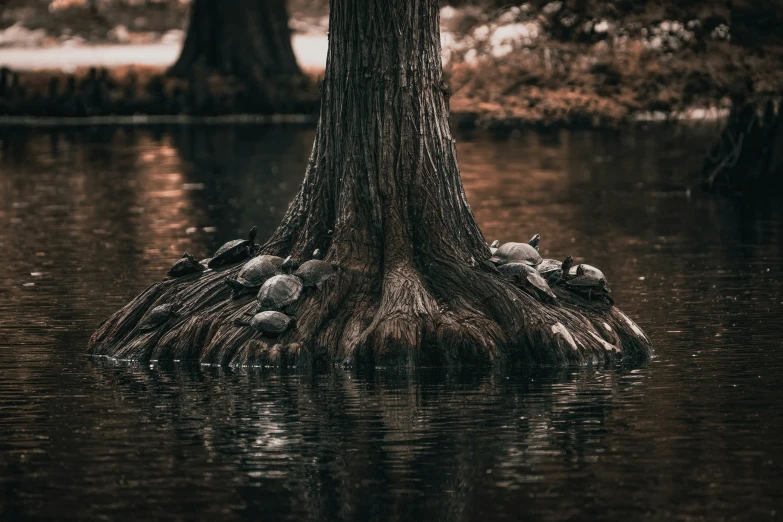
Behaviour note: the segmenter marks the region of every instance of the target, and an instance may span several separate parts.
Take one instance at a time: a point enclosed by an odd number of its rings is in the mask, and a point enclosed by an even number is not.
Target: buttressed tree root
[[[297,327],[272,340],[236,321],[255,308],[253,295],[234,300],[224,278],[236,276],[241,264],[155,283],[103,324],[89,341],[92,354],[139,360],[193,359],[219,365],[309,365],[325,362],[383,365],[460,365],[489,363],[561,365],[610,362],[622,359],[643,359],[651,355],[651,344],[640,328],[618,309],[602,301],[588,301],[556,286],[557,304],[543,304],[502,278],[489,260],[490,252],[467,203],[457,165],[454,143],[448,124],[448,92],[442,80],[437,0],[374,2],[362,0],[332,0],[330,16],[330,40],[319,124],[305,179],[282,224],[260,251],[305,261],[316,247],[341,268],[338,275],[300,300],[290,312],[296,317]],[[153,330],[141,331],[138,322],[149,309],[167,303],[177,303],[178,313]]]

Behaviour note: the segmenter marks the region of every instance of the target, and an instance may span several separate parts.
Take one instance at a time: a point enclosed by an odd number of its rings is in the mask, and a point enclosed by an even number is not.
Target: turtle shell
[[[310,287],[314,286],[319,287],[325,281],[337,274],[337,269],[331,263],[320,260],[313,259],[302,264],[295,273],[302,281],[305,287]]]
[[[251,255],[257,231],[255,226],[250,231],[248,239],[238,239],[227,242],[216,251],[213,257],[208,264],[209,268],[216,268],[223,265],[237,262]]]
[[[542,299],[547,300],[555,300],[556,297],[545,280],[541,276],[535,268],[525,263],[515,262],[496,267],[503,278],[512,282],[525,289]]]
[[[520,277],[525,271],[524,267],[528,266],[527,264],[518,262],[512,262],[497,267],[498,272],[500,273],[503,278],[511,282],[518,282]]]
[[[549,286],[536,269],[527,265],[523,265],[526,275],[527,282],[535,288],[539,296],[543,297],[543,295],[547,296],[552,300],[556,300],[556,295],[554,294]]]
[[[605,298],[610,304],[614,304],[614,299],[609,295],[611,291],[607,285],[604,278],[597,279],[591,276],[585,275],[580,275],[571,279],[566,282],[566,288],[580,295],[587,295],[590,300],[593,296]]]
[[[253,328],[266,335],[278,335],[286,331],[292,323],[292,319],[288,316],[278,311],[264,311],[254,315],[249,323]]]
[[[215,268],[225,264],[233,263],[242,259],[250,254],[250,242],[247,240],[236,239],[226,243],[216,251],[212,259],[208,263],[209,268]]]
[[[582,289],[592,289],[598,288],[601,280],[585,275],[576,276],[566,282],[566,286]]]
[[[551,287],[557,284],[561,281],[563,273],[562,262],[550,259],[544,259],[542,263],[536,267],[540,275],[546,280],[547,284]]]
[[[283,262],[283,259],[277,256],[267,255],[262,255],[252,259],[245,264],[237,276],[237,282],[246,287],[258,287],[279,272],[280,266]]]
[[[180,277],[195,273],[203,272],[206,267],[199,262],[186,251],[182,258],[177,261],[166,274],[170,277]]]
[[[562,269],[562,262],[557,260],[551,259],[544,259],[536,268],[542,277],[547,278]]]
[[[174,304],[164,304],[151,309],[142,319],[139,324],[139,329],[144,331],[147,330],[151,330],[162,324],[168,320],[174,312]]]
[[[582,267],[583,276],[590,278],[595,279],[597,285],[598,280],[602,279],[606,279],[605,275],[597,268],[593,266],[586,264],[579,264],[581,265],[572,266],[569,271],[569,277],[575,278],[578,274],[579,267]]]
[[[303,289],[303,285],[302,281],[299,277],[288,274],[283,274],[274,276],[266,281],[261,287],[257,296],[258,304],[261,310],[279,310],[297,301],[301,294]]]
[[[538,251],[532,245],[525,243],[508,242],[500,246],[490,260],[497,265],[501,265],[514,262],[522,262],[532,266],[536,266],[542,262],[542,258]]]
[[[596,278],[591,275],[580,275],[568,280],[566,283],[567,286],[582,289],[598,289],[601,285],[602,280],[604,285],[602,291],[608,293],[612,293],[605,278]]]

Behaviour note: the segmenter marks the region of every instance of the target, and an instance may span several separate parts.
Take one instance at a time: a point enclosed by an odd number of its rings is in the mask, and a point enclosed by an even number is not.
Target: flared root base
[[[589,302],[558,288],[558,304],[542,304],[501,278],[490,259],[490,251],[468,204],[459,173],[455,143],[449,127],[448,94],[440,60],[439,3],[435,0],[416,2],[366,2],[362,0],[332,0],[330,10],[330,42],[322,89],[321,113],[305,178],[279,227],[261,249],[265,253],[305,260],[317,249],[340,267],[339,275],[297,302],[297,309],[285,311],[296,317],[297,327],[272,340],[234,322],[255,307],[251,296],[234,301],[223,278],[237,274],[238,266],[155,284],[99,328],[91,341],[92,354],[135,359],[193,359],[219,365],[310,365],[333,362],[383,366],[470,365],[488,363],[568,365],[648,357],[652,346],[639,328],[617,309],[601,302]],[[178,314],[148,333],[139,331],[138,324],[148,309],[167,303],[177,303]]]
[[[292,312],[297,318],[297,327],[275,338],[265,337],[250,327],[236,325],[234,320],[246,318],[256,305],[253,295],[233,300],[225,276],[234,276],[241,266],[235,266],[156,283],[102,324],[90,340],[91,355],[143,361],[196,360],[203,364],[238,366],[289,366],[308,367],[333,364],[388,366],[451,366],[487,364],[528,365],[569,365],[602,364],[623,360],[643,360],[652,355],[652,345],[640,328],[620,310],[601,301],[588,301],[557,287],[558,304],[543,304],[491,273],[454,267],[433,270],[427,280],[412,269],[391,270],[379,286],[359,271],[343,270],[339,278],[328,281],[321,290],[313,289]],[[174,303],[178,312],[152,331],[141,331],[138,327],[146,311],[165,303]]]

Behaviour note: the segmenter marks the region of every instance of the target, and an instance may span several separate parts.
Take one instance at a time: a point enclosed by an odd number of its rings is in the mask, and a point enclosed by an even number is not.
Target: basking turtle
[[[266,281],[261,287],[257,296],[257,310],[261,311],[266,310],[279,310],[297,301],[301,295],[303,288],[302,280],[297,276],[289,274],[283,274],[274,276]]]
[[[252,327],[266,336],[276,336],[282,334],[290,328],[295,328],[296,322],[294,318],[290,317],[283,313],[276,311],[265,311],[254,314],[250,321],[238,320],[234,321],[236,325]]]
[[[180,277],[191,274],[203,272],[206,268],[190,254],[188,252],[184,252],[183,256],[170,269],[167,274],[170,277]]]
[[[330,278],[337,275],[338,265],[321,260],[317,255],[321,252],[317,249],[314,253],[314,259],[307,261],[300,266],[294,274],[301,279],[305,287],[316,287],[320,290],[323,283]]]
[[[542,262],[542,258],[536,249],[528,243],[520,243],[510,242],[504,244],[498,248],[490,260],[497,265],[501,265],[514,262],[521,262],[532,266],[536,266]]]
[[[238,298],[259,287],[270,278],[279,273],[283,259],[277,256],[269,255],[262,255],[251,259],[245,264],[235,278],[227,277],[225,281],[233,289],[233,298]]]
[[[573,263],[573,259],[572,256],[568,256],[563,262],[551,259],[544,259],[542,263],[536,267],[541,276],[546,280],[550,287],[554,286],[564,279],[563,275],[568,273]]]
[[[499,240],[494,240],[490,246],[489,248],[490,248],[491,255],[493,255],[494,256],[497,250],[500,245]]]
[[[536,234],[530,239],[531,240],[527,243],[538,251],[538,246],[540,242],[540,234]]]
[[[562,272],[562,262],[552,259],[543,259],[542,263],[536,266],[536,268],[543,277],[548,280],[549,277],[559,271]]]
[[[166,322],[171,317],[177,315],[175,311],[175,304],[164,304],[156,307],[147,312],[141,320],[138,327],[142,331],[147,331],[152,330]]]
[[[613,305],[615,300],[609,295],[611,291],[605,278],[603,277],[596,277],[594,273],[589,272],[581,265],[577,265],[574,277],[566,281],[565,285],[567,289],[591,301],[595,298],[602,298]]]
[[[591,277],[595,279],[606,279],[606,278],[602,271],[595,267],[587,264],[582,264],[571,267],[568,272],[568,279],[570,279],[577,276],[580,266],[583,274]]]
[[[314,259],[303,263],[299,269],[293,274],[300,277],[305,287],[310,287],[315,286],[320,290],[323,283],[330,278],[337,275],[338,265],[336,264]]]
[[[251,255],[254,245],[255,239],[258,229],[254,226],[250,231],[247,240],[238,239],[230,241],[226,243],[216,251],[213,257],[208,263],[209,268],[217,268],[221,266],[234,263],[242,260]]]
[[[556,302],[556,297],[545,280],[541,276],[537,270],[526,263],[514,262],[499,266],[498,270],[502,276],[540,300],[546,302]]]

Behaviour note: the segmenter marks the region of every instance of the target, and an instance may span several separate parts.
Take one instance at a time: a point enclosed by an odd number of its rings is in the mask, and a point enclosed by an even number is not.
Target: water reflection
[[[686,192],[715,129],[679,132],[674,129],[642,129],[621,133],[560,132],[462,136],[457,148],[468,198],[486,237],[511,240],[541,232],[544,256],[574,255],[601,266],[613,282],[618,303],[647,330],[657,347],[657,359],[635,370],[547,371],[517,375],[436,372],[303,375],[242,373],[188,366],[117,366],[84,358],[86,340],[96,324],[161,275],[185,249],[200,257],[256,224],[261,238],[271,234],[300,183],[313,139],[313,129],[293,127],[184,127],[0,130],[0,246],[7,260],[0,282],[0,520],[62,519],[65,513],[87,519],[187,518],[317,520],[636,519],[643,513],[654,519],[774,518],[780,514],[781,425],[779,376],[783,367],[778,321],[783,309],[783,231],[780,201],[732,201]]]

